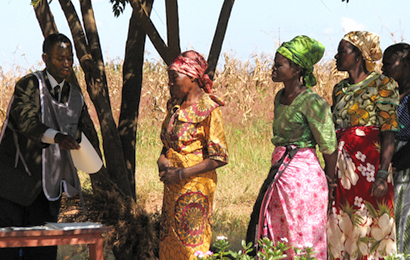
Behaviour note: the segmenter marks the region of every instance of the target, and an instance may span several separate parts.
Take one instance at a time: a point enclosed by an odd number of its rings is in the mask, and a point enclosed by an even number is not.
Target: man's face
[[[71,50],[71,46],[70,43],[65,43],[61,42],[55,44],[52,50],[49,54],[43,54],[43,61],[45,62],[47,71],[56,79],[58,83],[59,83],[68,77],[69,74],[72,67],[73,61],[73,54]]]

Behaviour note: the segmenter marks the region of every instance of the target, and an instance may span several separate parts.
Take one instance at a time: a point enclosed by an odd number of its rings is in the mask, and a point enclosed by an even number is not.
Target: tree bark
[[[206,72],[213,81],[215,73],[216,68],[220,54],[223,42],[226,32],[228,23],[234,2],[234,0],[224,0],[224,2],[220,14],[217,26],[213,40],[208,58],[208,68]]]
[[[155,48],[158,52],[167,65],[169,65],[172,61],[172,60],[169,54],[169,49],[159,34],[157,30],[152,22],[143,6],[141,6],[140,1],[141,0],[130,0],[130,3],[133,9],[133,12],[135,12],[138,19],[145,32],[149,37]]]
[[[36,14],[36,17],[39,23],[41,29],[44,36],[45,37],[51,34],[56,33],[58,32],[54,19],[54,18],[50,10],[47,0],[41,0],[34,5],[34,9]]]
[[[172,61],[174,59],[181,53],[179,31],[179,24],[178,7],[177,0],[167,0],[165,1],[166,5],[167,28],[167,35],[169,51],[170,60]]]
[[[128,173],[129,184],[133,194],[136,194],[135,187],[135,176],[136,138],[138,123],[140,98],[141,94],[143,75],[144,55],[146,38],[146,34],[139,22],[134,11],[133,11],[129,24],[129,28],[126,46],[124,63],[123,68],[123,83],[121,107],[118,130],[120,136],[126,162]],[[153,1],[155,0],[146,0],[143,4],[149,15],[152,9]]]
[[[96,109],[100,125],[104,155],[107,169],[108,169],[109,179],[115,183],[123,194],[127,197],[134,197],[129,186],[129,181],[127,177],[127,170],[125,163],[121,141],[118,132],[112,113],[106,77],[104,65],[99,38],[91,3],[89,0],[80,1],[85,33],[93,63],[91,63],[91,73],[85,72],[85,78],[87,85],[87,90]]]

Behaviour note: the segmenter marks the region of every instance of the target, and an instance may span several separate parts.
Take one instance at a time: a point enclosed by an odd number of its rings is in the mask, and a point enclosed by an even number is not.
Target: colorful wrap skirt
[[[164,192],[160,236],[160,260],[171,259],[178,260],[191,259],[195,259],[194,253],[198,251],[206,252],[209,250],[212,237],[211,223],[212,219],[214,192],[215,194],[217,179],[216,170],[196,175],[182,180],[177,183],[170,185],[164,185]],[[202,161],[202,156],[198,156],[194,154],[181,155],[172,149],[168,149],[167,157],[174,167],[180,167],[184,168],[193,166]]]
[[[291,160],[285,159],[279,168],[278,172],[278,176],[266,191],[263,197],[260,209],[259,221],[256,234],[256,238],[266,237],[275,242],[287,240],[289,245],[295,247],[313,247],[316,259],[326,259],[327,253],[326,232],[327,212],[328,190],[327,181],[323,170],[313,148],[303,148],[298,150]],[[287,147],[280,146],[275,148],[272,157],[272,165],[276,164],[283,156]],[[294,258],[294,251],[291,249],[286,252],[289,260]]]
[[[395,202],[396,235],[397,237],[397,252],[405,254],[410,254],[410,170],[409,168],[401,170],[394,173]],[[402,147],[406,145],[408,141],[399,141],[396,150],[398,150]]]
[[[375,180],[379,165],[380,157],[380,132],[378,127],[372,126],[358,126],[337,130],[338,148],[338,158],[336,172],[338,180],[335,200],[332,205],[327,227],[329,259],[382,259],[386,254],[396,253],[396,238],[394,214],[394,191],[391,173],[387,178],[388,192],[382,197],[371,196],[371,187]]]

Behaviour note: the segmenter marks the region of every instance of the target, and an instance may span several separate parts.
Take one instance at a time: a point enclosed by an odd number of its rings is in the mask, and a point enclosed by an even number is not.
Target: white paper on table
[[[76,150],[70,150],[71,152],[72,159],[75,167],[80,170],[90,174],[94,173],[100,170],[102,166],[102,161],[86,136],[82,133],[81,141],[80,145],[80,149]]]
[[[49,229],[62,230],[70,230],[83,229],[100,228],[104,226],[100,223],[93,222],[89,222],[69,223],[60,223],[46,222],[45,227]]]

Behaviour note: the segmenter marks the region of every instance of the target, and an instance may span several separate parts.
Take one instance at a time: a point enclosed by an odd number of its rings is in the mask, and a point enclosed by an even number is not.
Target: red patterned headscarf
[[[168,71],[173,70],[181,73],[191,77],[198,80],[199,84],[204,90],[204,91],[208,93],[212,93],[212,87],[213,83],[209,77],[205,72],[208,66],[207,62],[202,55],[197,52],[193,50],[189,50],[180,54],[171,64],[168,68]]]

